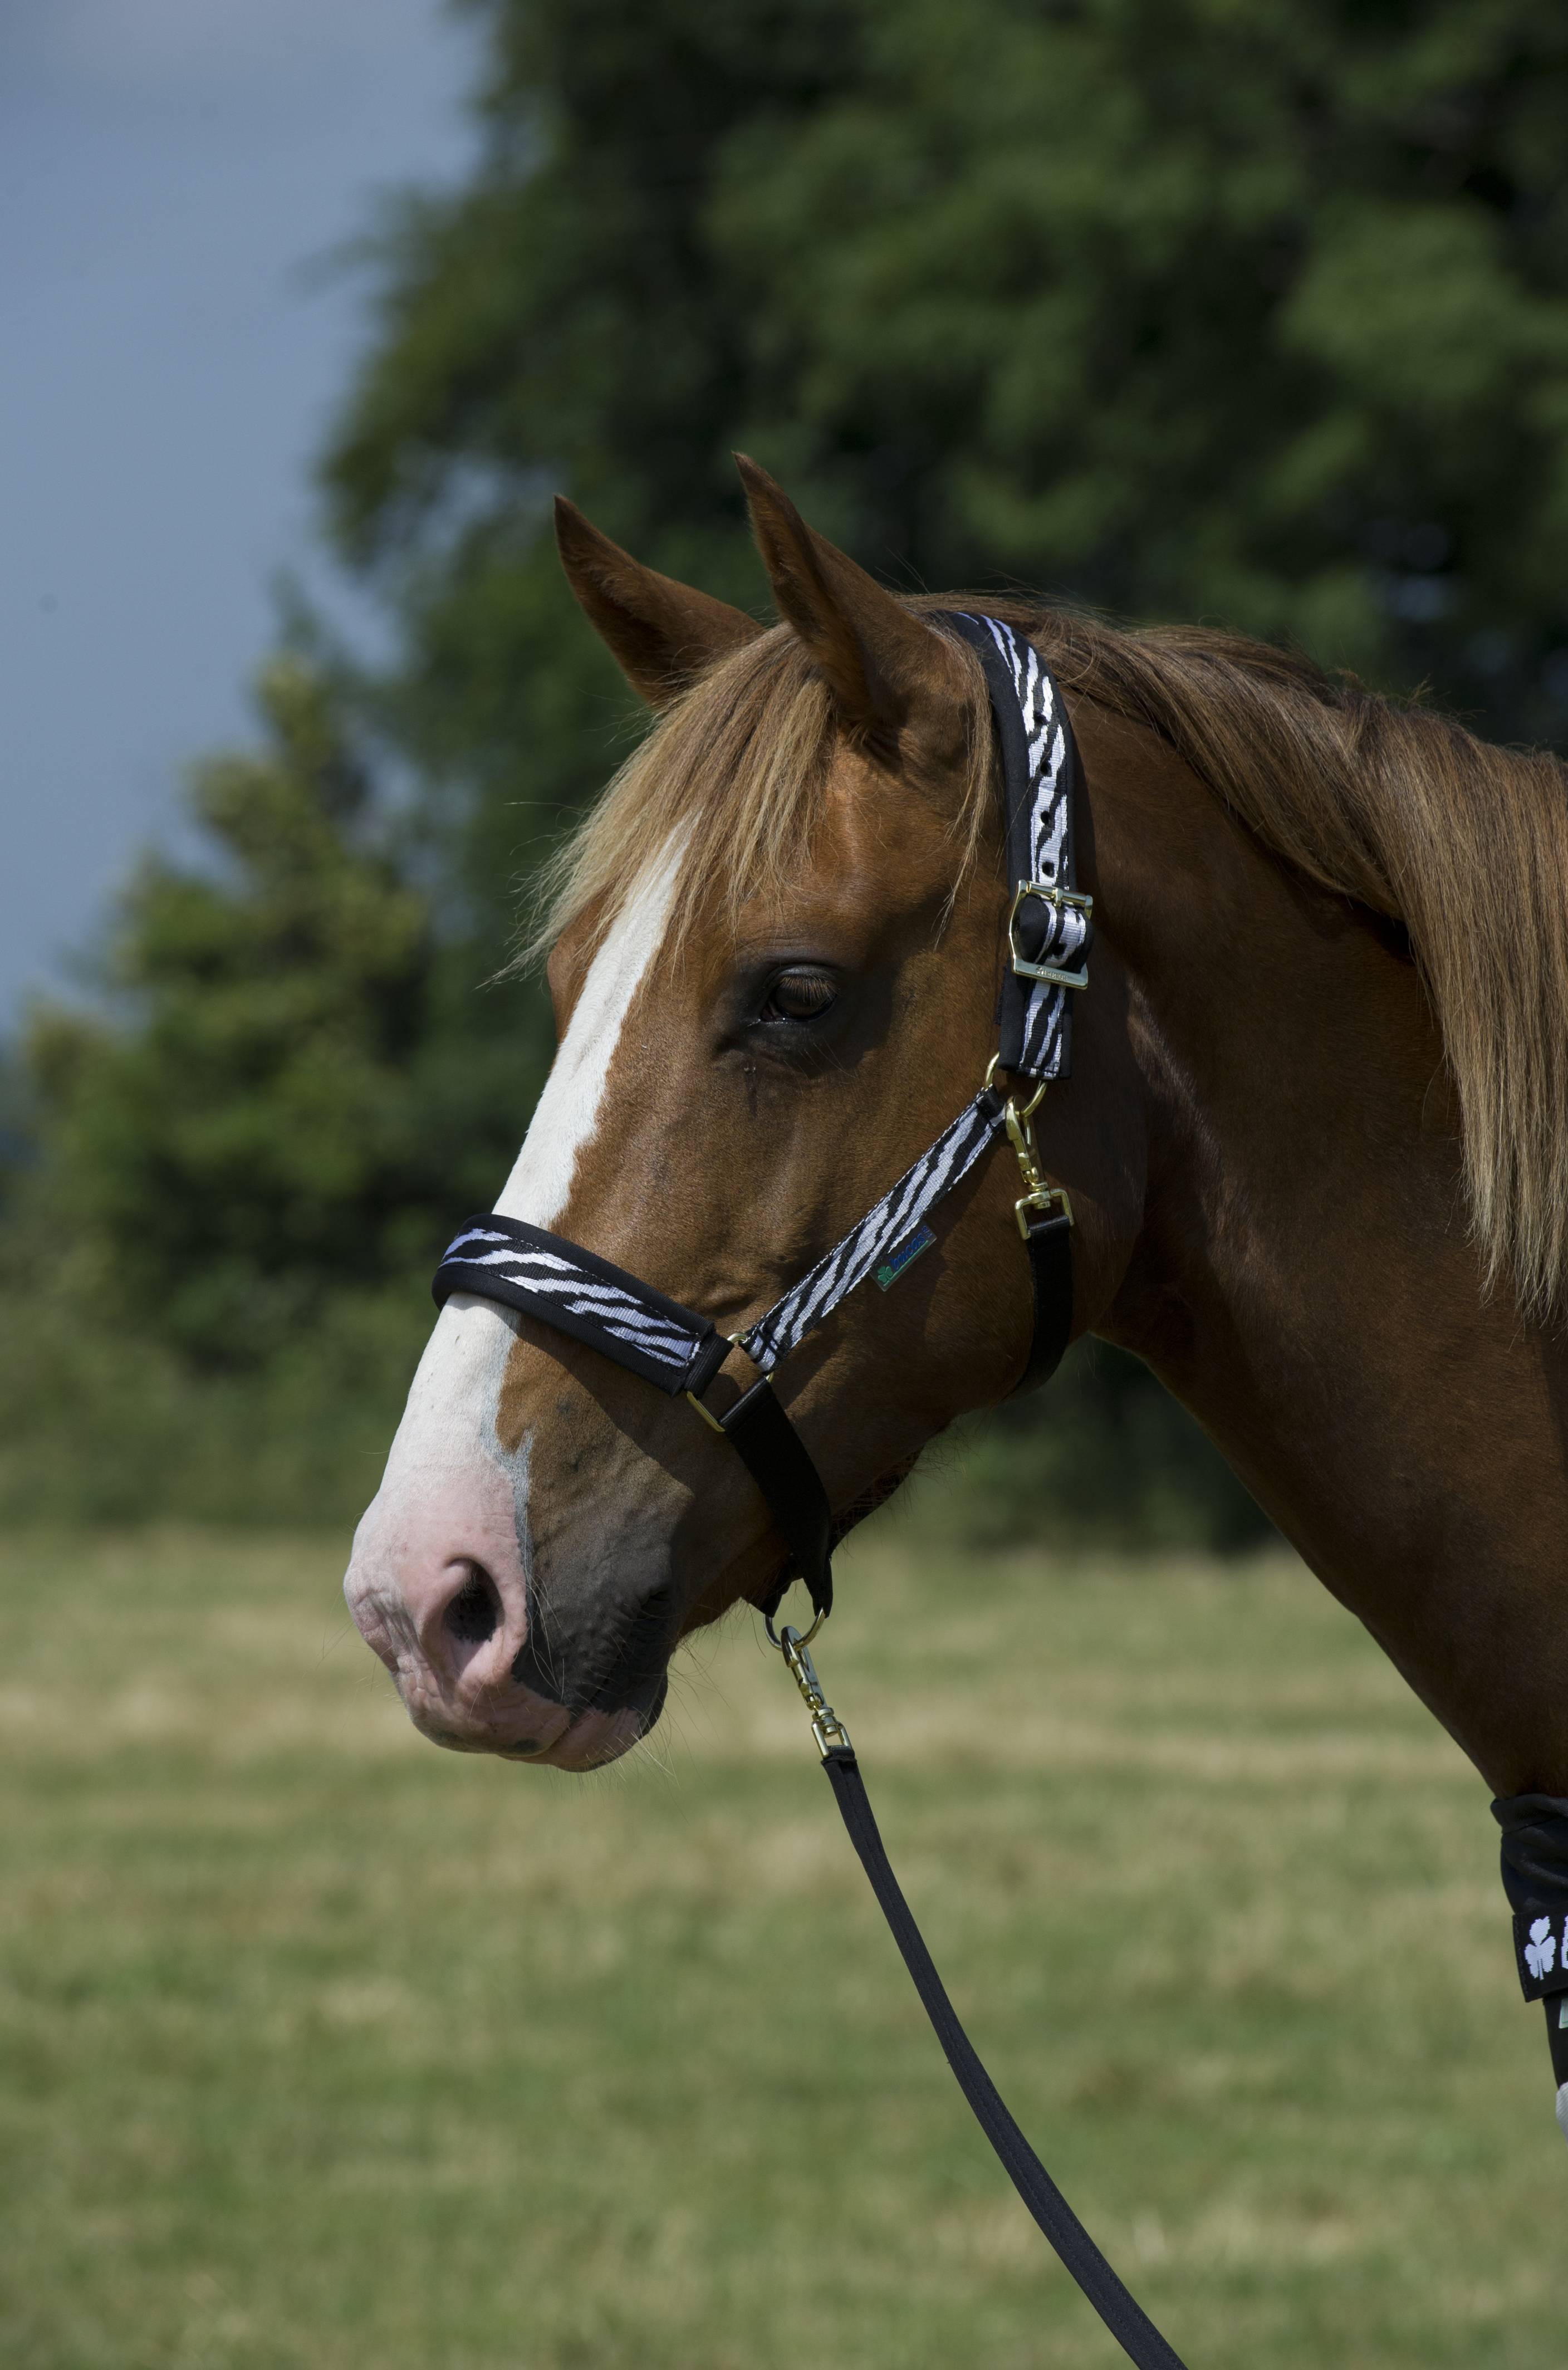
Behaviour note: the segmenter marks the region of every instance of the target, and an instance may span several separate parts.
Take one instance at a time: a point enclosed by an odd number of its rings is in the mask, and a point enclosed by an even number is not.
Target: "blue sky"
[[[368,225],[380,190],[458,178],[473,148],[462,104],[478,63],[472,29],[445,17],[437,0],[28,0],[0,10],[0,1031],[11,1026],[29,991],[59,980],[61,957],[85,943],[140,845],[173,831],[181,768],[195,754],[248,732],[248,678],[269,644],[276,572],[290,568],[329,594],[334,583],[315,543],[308,466],[368,329],[363,282],[307,268]],[[347,589],[337,587],[338,609],[370,628]]]

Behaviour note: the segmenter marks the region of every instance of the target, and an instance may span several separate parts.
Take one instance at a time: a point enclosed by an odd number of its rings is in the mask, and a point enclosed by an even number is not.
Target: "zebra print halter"
[[[944,621],[976,650],[984,669],[1001,754],[1010,902],[998,1052],[985,1087],[853,1228],[741,1335],[723,1337],[709,1319],[585,1248],[550,1231],[491,1213],[469,1219],[447,1248],[432,1285],[438,1306],[459,1291],[506,1304],[587,1345],[672,1396],[684,1393],[746,1461],[790,1553],[790,1571],[765,1608],[771,1617],[792,1576],[804,1579],[819,1619],[831,1608],[833,1524],[824,1489],[809,1455],[771,1389],[772,1371],[873,1273],[885,1289],[935,1239],[925,1220],[1004,1132],[1014,1144],[1026,1186],[1015,1212],[1031,1260],[1036,1325],[1021,1388],[1047,1380],[1067,1345],[1072,1306],[1069,1200],[1039,1174],[1029,1121],[1045,1084],[1070,1075],[1071,994],[1087,984],[1091,902],[1074,886],[1073,801],[1078,755],[1059,690],[1034,650],[1001,620],[949,612]],[[701,1396],[737,1345],[762,1376],[722,1418],[709,1411]],[[1004,1093],[990,1082],[998,1068],[1033,1094]]]

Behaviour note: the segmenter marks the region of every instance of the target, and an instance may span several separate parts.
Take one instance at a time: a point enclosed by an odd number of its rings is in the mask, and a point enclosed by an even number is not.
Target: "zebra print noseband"
[[[459,1291],[506,1304],[581,1341],[672,1396],[685,1393],[741,1453],[762,1490],[820,1616],[831,1605],[830,1518],[821,1479],[770,1387],[772,1370],[873,1272],[885,1287],[934,1239],[924,1221],[1005,1130],[1019,1127],[1017,1105],[988,1083],[863,1217],[735,1340],[763,1376],[723,1418],[712,1417],[700,1399],[732,1347],[709,1320],[587,1249],[548,1231],[495,1213],[469,1219],[449,1246],[432,1281],[437,1306]],[[1073,792],[1078,759],[1059,690],[1036,652],[1002,621],[950,612],[945,622],[976,650],[984,667],[1002,759],[1011,907],[997,1067],[1039,1087],[1070,1074],[1071,993],[1086,984],[1091,903],[1074,887]],[[1035,1179],[1018,1211],[1035,1283],[1035,1344],[1025,1380],[1043,1381],[1065,1350],[1071,1316],[1070,1213],[1066,1195]]]

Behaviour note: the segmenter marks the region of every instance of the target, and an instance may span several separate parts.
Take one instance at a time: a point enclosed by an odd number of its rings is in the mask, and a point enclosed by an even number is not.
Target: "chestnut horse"
[[[1365,1623],[1498,1796],[1568,1796],[1568,1359],[1559,1321],[1568,1265],[1568,806],[1556,761],[1484,747],[1453,722],[1387,701],[1274,649],[1197,628],[1136,633],[1015,600],[986,601],[1043,655],[1067,703],[1082,759],[1078,872],[1096,904],[1093,990],[1078,1001],[1073,1079],[1050,1090],[1035,1123],[1043,1168],[1075,1209],[1074,1324],[1136,1352],[1192,1411],[1313,1571]],[[857,1220],[976,1090],[992,1053],[1008,904],[987,700],[978,662],[929,600],[894,598],[811,528],[765,474],[742,463],[754,525],[781,616],[773,627],[642,567],[560,504],[562,560],[582,607],[659,719],[562,857],[547,937],[559,1051],[497,1211],[569,1237],[733,1330],[755,1317]],[[676,1642],[778,1583],[784,1550],[741,1462],[690,1409],[529,1317],[459,1293],[437,1321],[345,1583],[350,1605],[422,1733],[440,1744],[584,1769],[624,1753],[657,1719]],[[781,1394],[821,1470],[841,1528],[889,1492],[935,1433],[1014,1388],[1030,1351],[1032,1305],[1005,1144],[939,1208],[935,1247],[891,1293],[854,1293],[788,1363]]]

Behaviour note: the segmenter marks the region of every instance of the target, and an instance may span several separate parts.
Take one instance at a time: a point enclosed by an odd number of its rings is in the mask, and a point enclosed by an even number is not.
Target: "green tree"
[[[282,657],[262,673],[259,700],[270,744],[255,754],[215,757],[196,768],[189,804],[210,860],[203,869],[149,857],[124,895],[100,968],[105,1007],[92,1013],[46,1007],[35,1015],[27,1041],[41,1156],[36,1180],[97,1304],[210,1366],[256,1365],[315,1317],[327,1295],[367,1286],[426,1259],[446,1200],[448,1155],[422,1093],[432,1022],[434,958],[428,902],[401,878],[367,811],[367,778],[347,745],[324,683],[300,661]]]
[[[1568,19],[1540,0],[1343,6],[1343,0],[468,0],[488,40],[484,154],[467,188],[406,202],[375,248],[380,328],[326,454],[324,477],[338,546],[399,608],[408,655],[386,694],[398,736],[442,795],[487,953],[505,942],[508,895],[533,844],[606,767],[628,703],[570,611],[542,532],[545,494],[563,486],[642,556],[732,598],[758,596],[728,453],[749,444],[868,565],[930,585],[1023,580],[1135,613],[1207,617],[1299,641],[1386,681],[1422,680],[1509,736],[1551,736],[1568,720]]]
[[[747,408],[749,319],[713,253],[704,223],[716,157],[747,123],[804,119],[830,93],[858,37],[853,14],[821,0],[662,0],[648,11],[602,0],[533,7],[477,0],[490,62],[479,105],[486,143],[471,185],[453,195],[407,197],[371,246],[379,333],[349,396],[322,467],[330,526],[341,557],[365,574],[399,616],[404,659],[376,691],[379,719],[415,765],[473,937],[475,974],[490,972],[512,946],[517,893],[540,849],[626,750],[636,707],[565,593],[547,526],[549,493],[568,485],[646,557],[736,600],[759,592],[729,450]],[[481,1030],[502,1025],[493,1006],[476,1016]]]

